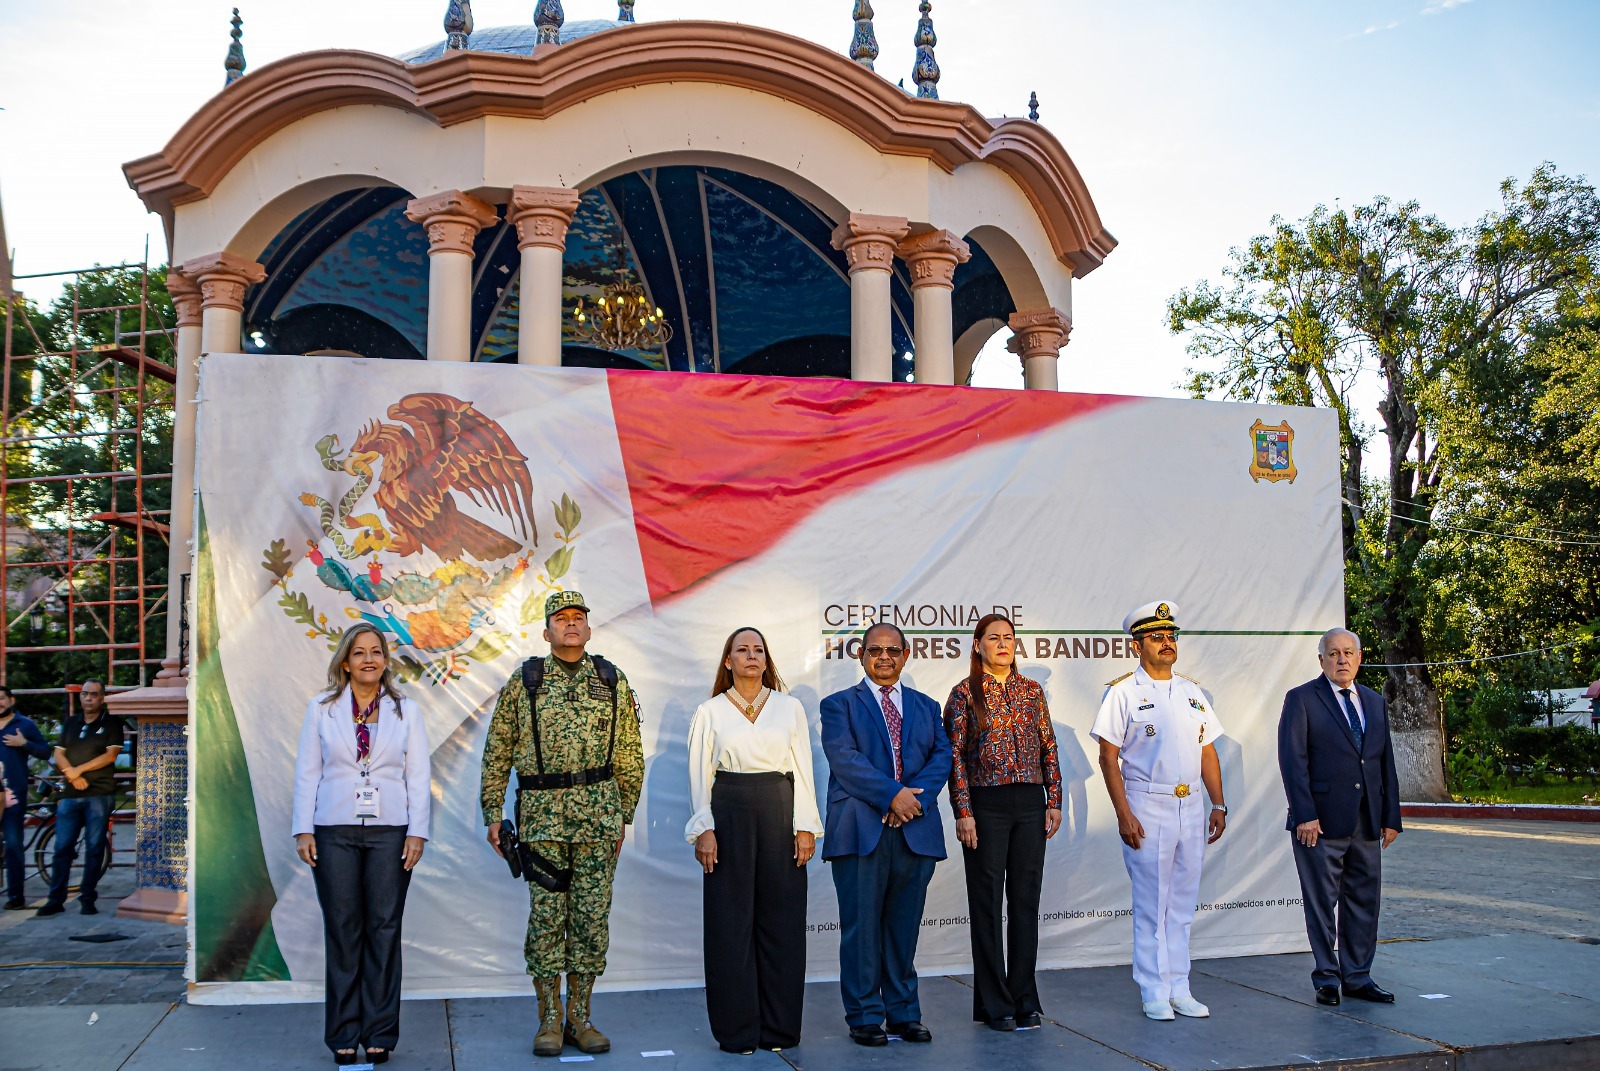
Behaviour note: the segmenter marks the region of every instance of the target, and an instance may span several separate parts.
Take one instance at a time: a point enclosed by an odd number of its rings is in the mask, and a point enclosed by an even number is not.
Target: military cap
[[[1164,601],[1149,602],[1133,610],[1123,619],[1122,630],[1131,636],[1138,636],[1146,632],[1158,630],[1179,630],[1176,620],[1178,609],[1176,604]]]
[[[590,610],[585,601],[584,596],[577,590],[565,590],[553,593],[547,598],[544,614],[546,620],[562,610],[573,608],[581,609],[587,614]]]

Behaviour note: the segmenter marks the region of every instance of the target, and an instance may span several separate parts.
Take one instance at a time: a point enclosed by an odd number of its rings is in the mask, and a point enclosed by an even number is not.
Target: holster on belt
[[[537,884],[548,892],[563,893],[570,889],[573,872],[572,868],[559,866],[531,845],[522,842],[517,835],[515,826],[520,825],[520,800],[517,806],[517,822],[503,821],[501,831],[501,845],[513,875]]]

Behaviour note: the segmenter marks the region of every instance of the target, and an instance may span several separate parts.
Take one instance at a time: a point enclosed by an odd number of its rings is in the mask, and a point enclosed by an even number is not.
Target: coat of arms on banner
[[[1294,431],[1286,422],[1276,425],[1266,425],[1258,419],[1251,428],[1253,455],[1250,471],[1253,481],[1267,480],[1272,482],[1287,480],[1292,483],[1298,474],[1292,458]]]
[[[303,491],[298,501],[314,511],[321,538],[307,541],[301,571],[285,539],[273,539],[261,563],[281,590],[277,605],[313,639],[335,648],[348,622],[369,621],[389,637],[399,677],[438,684],[458,679],[475,662],[489,662],[512,647],[522,626],[542,621],[544,602],[571,569],[582,511],[566,492],[553,505],[558,548],[540,563],[533,561],[539,543],[527,459],[500,425],[468,402],[445,394],[421,393],[404,396],[386,411],[391,423],[374,420],[362,428],[344,454],[338,434],[325,434],[314,446],[322,468],[354,480],[336,500]],[[485,520],[462,509],[468,502]]]

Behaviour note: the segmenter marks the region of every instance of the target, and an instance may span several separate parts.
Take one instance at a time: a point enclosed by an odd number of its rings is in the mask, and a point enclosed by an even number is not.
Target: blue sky
[[[1163,325],[1163,302],[1180,287],[1218,274],[1230,250],[1264,229],[1275,212],[1297,218],[1319,203],[1357,203],[1379,194],[1414,200],[1454,224],[1466,223],[1495,206],[1498,183],[1551,159],[1566,173],[1600,176],[1600,1],[1586,0],[933,0],[945,99],[971,102],[987,115],[1024,114],[1030,90],[1039,92],[1043,116],[1082,170],[1107,226],[1123,244],[1075,293],[1075,328],[1060,369],[1063,389],[1174,395],[1187,359]],[[220,86],[231,5],[210,0],[0,0],[0,191],[19,273],[139,258],[149,234],[154,261],[165,258],[159,229],[125,185],[121,163],[157,150],[185,118]],[[355,47],[390,55],[439,38],[444,1],[244,0],[245,46],[251,66],[313,47]],[[851,0],[637,0],[639,20],[709,18],[756,22],[843,49],[849,41]],[[875,0],[882,73],[896,82],[912,68],[916,0]],[[473,0],[480,28],[528,20],[533,0]],[[996,346],[980,362],[981,380],[1020,386],[1015,361]],[[601,0],[565,0],[569,20],[612,16],[615,5]]]

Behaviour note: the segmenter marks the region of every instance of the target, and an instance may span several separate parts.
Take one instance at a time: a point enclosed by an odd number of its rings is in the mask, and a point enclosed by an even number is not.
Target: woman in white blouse
[[[803,706],[787,694],[758,629],[742,627],[730,635],[724,647],[711,698],[695,711],[688,737],[692,814],[685,832],[704,871],[704,936],[707,1007],[712,1032],[722,1050],[748,1054],[756,1048],[787,1049],[799,1043],[804,990],[806,869],[823,828],[814,788],[809,727]]]
[[[292,828],[300,858],[311,867],[324,920],[326,961],[325,1041],[338,1064],[356,1064],[363,1048],[367,1063],[385,1063],[397,1040],[401,978],[401,933],[403,908],[412,870],[420,859],[430,828],[430,753],[420,712],[405,710],[392,678],[385,639],[371,624],[361,623],[347,628],[330,664],[326,692],[313,697],[306,707],[296,762]]]

